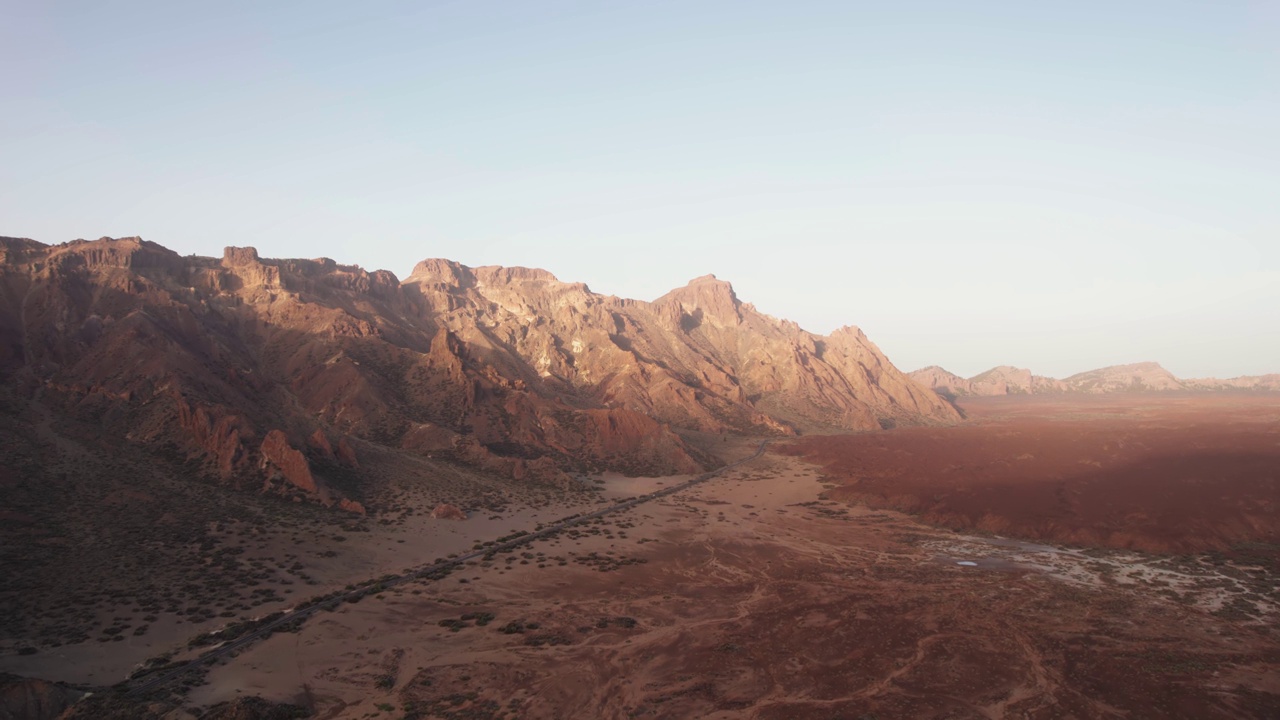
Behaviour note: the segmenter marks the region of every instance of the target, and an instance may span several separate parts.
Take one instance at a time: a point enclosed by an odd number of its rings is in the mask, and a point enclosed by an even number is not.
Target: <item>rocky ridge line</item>
[[[824,338],[762,313],[738,298],[730,284],[707,275],[650,303],[597,294],[581,283],[563,283],[544,269],[468,266],[442,259],[424,260],[402,281],[386,270],[371,271],[327,259],[266,259],[252,247],[227,247],[220,258],[183,256],[138,237],[54,244],[0,237],[0,384],[20,398],[40,397],[61,417],[95,425],[108,437],[197,463],[203,473],[226,483],[311,499],[360,512],[360,444],[463,463],[516,480],[565,482],[571,473],[604,470],[657,474],[698,472],[709,462],[682,437],[688,432],[786,435],[810,431],[870,430],[896,425],[955,421],[955,409],[896,369],[859,329],[846,327]]]

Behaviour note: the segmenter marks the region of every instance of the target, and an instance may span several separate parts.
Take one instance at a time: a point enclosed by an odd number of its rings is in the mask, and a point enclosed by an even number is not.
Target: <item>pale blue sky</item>
[[[1156,359],[1183,376],[1280,373],[1280,4],[1273,2],[880,2],[406,3],[298,2],[0,2],[0,233],[56,241],[137,234],[183,253],[218,255],[224,245],[255,245],[267,257],[328,257],[405,274],[421,258],[542,267],[601,292],[649,300],[708,271],[733,282],[742,298],[818,333],[857,323],[905,370],[936,363],[967,376],[1004,362],[1059,376],[1108,364]]]

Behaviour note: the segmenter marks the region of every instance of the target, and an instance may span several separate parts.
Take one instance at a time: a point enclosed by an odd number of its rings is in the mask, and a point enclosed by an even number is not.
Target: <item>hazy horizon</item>
[[[1010,2],[963,5],[671,3],[608,7],[563,2],[484,7],[476,4],[222,4],[206,7],[7,4],[0,42],[0,87],[12,108],[0,120],[0,233],[50,242],[135,234],[180,252],[216,256],[225,245],[253,245],[266,257],[327,257],[404,276],[423,258],[540,267],[602,293],[650,300],[707,272],[732,282],[741,299],[817,333],[856,324],[904,371],[935,364],[966,377],[1005,363],[1057,378],[1108,365],[1154,360],[1181,377],[1258,375],[1280,370],[1280,82],[1280,9],[1258,1],[1187,7],[1148,3],[1034,7]]]

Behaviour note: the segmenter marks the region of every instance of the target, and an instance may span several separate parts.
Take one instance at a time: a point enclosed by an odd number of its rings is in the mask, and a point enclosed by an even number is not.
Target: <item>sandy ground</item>
[[[294,633],[278,633],[211,669],[186,700],[195,707],[249,694],[307,705],[321,718],[942,718],[1260,718],[1280,715],[1280,634],[1271,620],[1276,596],[1274,576],[1230,563],[1177,564],[1155,555],[1086,552],[934,529],[898,513],[826,500],[817,468],[794,458],[770,455],[697,488],[487,561],[478,561],[444,580],[407,585],[315,617]],[[607,477],[605,498],[624,497],[677,480]],[[509,515],[498,526],[462,523],[441,533],[457,534],[459,543],[517,520]],[[1236,601],[1252,603],[1256,614],[1224,612]]]

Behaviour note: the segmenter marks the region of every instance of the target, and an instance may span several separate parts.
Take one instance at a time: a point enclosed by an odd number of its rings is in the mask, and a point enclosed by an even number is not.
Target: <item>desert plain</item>
[[[766,454],[696,486],[514,548],[473,558],[443,577],[416,580],[335,605],[124,705],[99,704],[97,712],[152,713],[152,717],[199,717],[203,710],[254,695],[323,718],[1263,718],[1280,715],[1279,566],[1280,400],[1267,394],[1148,394],[1071,397],[1036,396],[960,399],[965,424],[772,441]],[[321,509],[281,502],[274,512],[202,524],[174,568],[156,563],[156,572],[207,577],[190,589],[207,600],[172,600],[123,573],[112,597],[55,627],[80,633],[49,642],[56,604],[25,607],[5,589],[10,618],[0,670],[107,691],[146,664],[173,666],[218,646],[218,627],[298,605],[298,601],[492,544],[501,538],[685,481],[689,476],[630,478],[615,474],[581,477],[577,488],[480,486],[390,457],[368,518],[335,520]],[[759,439],[704,435],[696,441],[726,462],[751,455]],[[143,516],[166,503],[158,493],[118,501]],[[433,519],[431,508],[447,499],[468,510],[467,520]],[[59,585],[63,594],[81,592],[89,582],[72,576]],[[20,646],[40,642],[39,652],[20,655]]]

